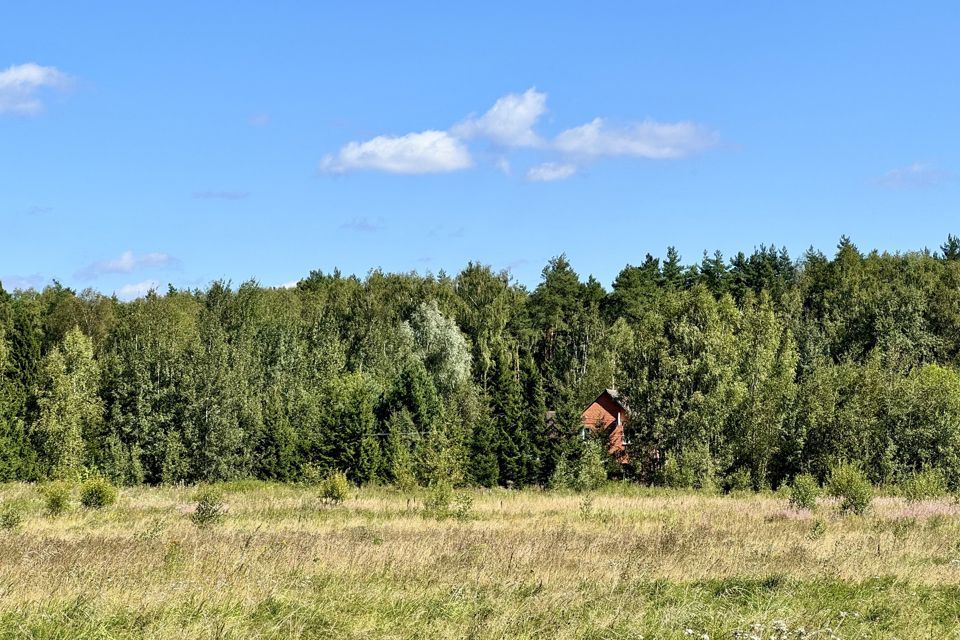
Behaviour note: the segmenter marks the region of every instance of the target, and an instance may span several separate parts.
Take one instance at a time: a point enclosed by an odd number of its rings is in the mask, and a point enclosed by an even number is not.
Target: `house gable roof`
[[[629,413],[629,409],[616,389],[607,388],[596,397],[591,403],[587,405],[588,407],[593,404],[598,402],[605,395],[610,397],[625,413]]]

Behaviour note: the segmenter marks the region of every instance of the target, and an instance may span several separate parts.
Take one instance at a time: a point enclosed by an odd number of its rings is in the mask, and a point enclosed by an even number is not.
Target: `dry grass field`
[[[0,532],[0,638],[803,638],[960,638],[960,508],[950,499],[909,504],[898,498],[877,498],[869,515],[840,517],[827,502],[814,513],[792,511],[774,495],[713,496],[616,486],[589,496],[531,491],[468,492],[473,503],[458,516],[440,519],[423,514],[424,493],[405,495],[390,489],[356,489],[340,507],[325,506],[310,488],[243,483],[223,486],[228,511],[222,521],[200,529],[190,518],[193,488],[140,488],[123,490],[117,504],[98,511],[75,507],[61,516],[47,516],[35,487],[9,484],[0,489],[0,501],[22,503],[26,515],[19,525]]]

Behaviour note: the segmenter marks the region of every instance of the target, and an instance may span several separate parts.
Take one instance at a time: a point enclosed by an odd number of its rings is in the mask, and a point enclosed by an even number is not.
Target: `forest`
[[[215,282],[203,291],[170,289],[126,303],[90,290],[78,293],[55,282],[41,291],[0,291],[0,480],[34,481],[100,475],[122,485],[195,483],[248,478],[295,482],[339,469],[355,484],[427,485],[442,478],[461,486],[554,486],[568,482],[573,468],[598,455],[599,445],[582,434],[580,412],[603,388],[616,387],[631,410],[628,431],[630,465],[606,464],[609,477],[647,484],[716,489],[775,488],[804,472],[823,479],[838,461],[857,464],[875,484],[891,484],[916,471],[936,470],[953,490],[960,485],[960,241],[951,234],[937,251],[864,252],[844,236],[831,256],[811,249],[795,259],[774,245],[726,258],[718,252],[686,264],[676,250],[624,267],[608,290],[594,277],[581,277],[563,254],[549,261],[533,291],[481,263],[470,263],[457,275],[371,272],[364,278],[314,271],[290,289]]]

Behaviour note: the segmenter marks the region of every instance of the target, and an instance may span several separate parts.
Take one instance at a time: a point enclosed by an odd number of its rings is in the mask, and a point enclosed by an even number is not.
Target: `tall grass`
[[[189,519],[196,505],[194,488],[126,488],[119,503],[106,511],[75,509],[51,518],[35,488],[11,484],[0,489],[0,502],[21,504],[24,518],[18,527],[0,532],[0,638],[572,638],[727,638],[756,628],[764,639],[780,628],[830,629],[840,638],[948,638],[960,621],[960,507],[947,498],[910,503],[899,497],[877,497],[866,517],[841,517],[836,509],[823,509],[817,516],[790,508],[784,499],[762,494],[708,495],[682,491],[609,486],[591,494],[585,516],[584,494],[540,491],[470,491],[469,518],[423,518],[429,491],[400,492],[386,488],[354,489],[339,509],[326,508],[317,501],[315,488],[257,484],[224,487],[230,506],[216,526],[197,528]]]

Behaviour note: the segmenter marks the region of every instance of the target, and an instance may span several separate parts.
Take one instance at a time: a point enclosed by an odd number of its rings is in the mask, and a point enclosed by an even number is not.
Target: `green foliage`
[[[574,482],[574,474],[570,464],[566,458],[562,457],[557,462],[548,482],[548,486],[555,490],[568,489],[572,487]]]
[[[715,487],[715,474],[712,459],[706,447],[700,445],[677,452],[671,451],[666,454],[664,463],[660,472],[660,480],[663,485],[674,488],[694,488],[712,491]]]
[[[318,488],[321,501],[325,504],[333,506],[337,506],[341,504],[349,497],[350,487],[349,481],[344,473],[340,471],[333,471],[327,475],[325,479],[321,482]]]
[[[928,469],[910,474],[903,482],[901,487],[902,495],[910,502],[914,502],[941,497],[948,494],[947,483],[943,473],[936,469]]]
[[[98,363],[94,360],[92,340],[75,327],[67,332],[62,344],[55,347],[48,355],[44,363],[44,383],[38,400],[40,409],[39,428],[45,437],[46,455],[50,465],[50,475],[58,479],[79,480],[85,464],[87,444],[83,434],[97,431],[102,420],[102,402],[98,394],[99,375],[100,371]]]
[[[24,504],[18,501],[9,501],[4,503],[0,509],[0,530],[13,530],[19,528],[22,524],[24,520],[26,510]]]
[[[211,486],[207,486],[199,489],[194,496],[195,503],[195,507],[190,516],[191,521],[198,527],[203,528],[214,525],[222,521],[225,515],[226,510],[225,497],[221,489]]]
[[[330,469],[342,469],[351,483],[389,483],[407,490],[445,479],[456,485],[586,487],[600,483],[595,454],[580,454],[580,414],[604,387],[616,386],[629,408],[630,467],[622,469],[601,450],[600,457],[618,477],[706,490],[780,487],[804,471],[823,481],[839,458],[858,464],[873,485],[906,481],[905,494],[924,493],[923,480],[903,476],[909,469],[936,471],[951,492],[960,488],[960,240],[951,234],[938,252],[865,253],[844,237],[831,257],[811,249],[795,262],[779,247],[764,247],[726,259],[718,252],[686,265],[675,248],[622,269],[609,292],[595,278],[578,274],[565,255],[550,259],[533,291],[481,264],[471,263],[455,277],[372,272],[363,278],[313,272],[292,290],[216,282],[204,290],[175,290],[129,302],[53,284],[42,291],[0,292],[0,480],[79,480],[91,471],[119,485],[218,482],[245,478],[322,481]]]
[[[450,510],[452,516],[459,521],[466,521],[471,519],[473,515],[473,496],[467,492],[459,492],[454,495]]]
[[[441,519],[447,517],[450,513],[450,506],[453,500],[453,489],[451,484],[447,481],[439,480],[430,486],[426,497],[424,501],[424,515]]]
[[[103,508],[111,505],[116,502],[118,493],[116,488],[106,479],[102,477],[93,477],[86,480],[81,484],[79,494],[81,504],[86,508],[97,509]]]
[[[752,474],[749,468],[741,467],[729,474],[727,485],[728,490],[732,492],[737,492],[748,491],[754,488]]]
[[[48,514],[52,516],[56,516],[64,514],[70,508],[72,499],[72,486],[67,482],[58,480],[47,483],[40,488],[40,494],[44,501],[45,508]]]
[[[841,513],[861,515],[867,511],[873,499],[873,487],[864,473],[857,465],[847,462],[843,462],[834,466],[831,470],[827,485],[828,494],[840,499],[839,508]]]
[[[820,492],[820,488],[815,478],[809,474],[800,474],[794,478],[789,491],[789,504],[796,509],[803,509],[812,510],[816,509],[818,499]]]
[[[386,471],[387,479],[403,491],[408,491],[414,488],[417,482],[413,467],[409,443],[414,437],[415,426],[409,413],[405,408],[391,416],[388,422],[388,432],[386,450]]]
[[[326,477],[322,469],[317,464],[308,462],[303,464],[300,470],[299,479],[302,484],[309,486],[318,486],[324,481]]]
[[[599,488],[607,479],[605,457],[606,453],[600,440],[596,439],[590,439],[584,442],[572,481],[572,488],[578,491],[589,491]]]

